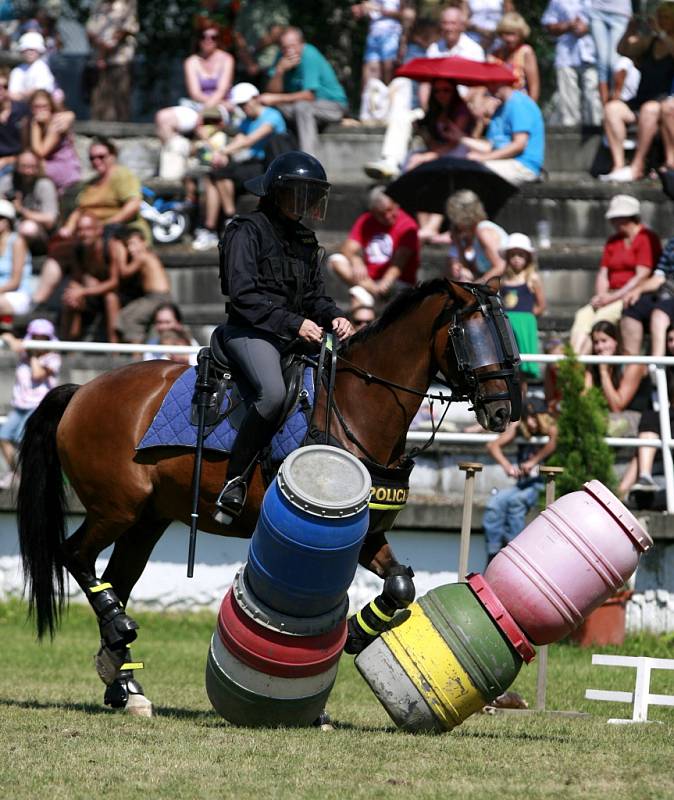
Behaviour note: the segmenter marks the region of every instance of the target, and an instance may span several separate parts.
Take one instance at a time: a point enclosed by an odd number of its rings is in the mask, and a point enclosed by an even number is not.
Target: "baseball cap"
[[[638,199],[632,196],[623,194],[619,194],[612,197],[607,211],[604,217],[608,220],[621,217],[625,218],[630,217],[640,216],[640,203]]]
[[[260,93],[258,89],[252,83],[246,82],[242,82],[233,86],[228,99],[235,105],[241,105],[247,102],[252,98],[258,96]]]
[[[34,31],[29,31],[21,36],[18,43],[19,51],[31,50],[35,50],[40,53],[46,52],[46,47],[44,38],[41,33]]]

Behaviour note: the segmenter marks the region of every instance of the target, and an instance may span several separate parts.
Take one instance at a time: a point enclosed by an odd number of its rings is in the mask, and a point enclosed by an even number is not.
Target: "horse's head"
[[[502,432],[510,421],[519,420],[521,411],[521,393],[518,375],[520,357],[510,323],[503,310],[498,293],[498,279],[486,285],[448,282],[450,301],[436,322],[435,355],[455,399],[464,399],[472,402],[478,422],[487,430]]]

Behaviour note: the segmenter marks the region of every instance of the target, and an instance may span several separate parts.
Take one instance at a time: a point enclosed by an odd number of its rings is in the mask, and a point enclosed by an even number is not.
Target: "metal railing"
[[[664,470],[667,512],[674,513],[674,461],[672,455],[673,442],[669,416],[669,398],[665,368],[674,366],[674,357],[630,356],[599,356],[589,355],[577,357],[580,362],[586,364],[599,364],[603,363],[619,365],[640,364],[648,367],[654,380],[659,412],[660,437],[644,439],[629,437],[606,437],[605,442],[612,447],[655,447],[661,450]],[[85,342],[59,342],[48,342],[49,349],[62,352],[144,354],[189,354],[198,352],[198,346],[166,346],[147,344],[120,344]],[[468,443],[484,443],[497,438],[497,434],[481,433],[475,434],[438,432],[435,437],[435,444]],[[522,362],[549,364],[565,360],[565,355],[537,354],[522,354]],[[427,441],[428,431],[417,431],[408,432],[408,441],[413,442]],[[45,350],[45,341],[24,342],[26,350]],[[539,437],[531,441],[544,443],[548,437]]]

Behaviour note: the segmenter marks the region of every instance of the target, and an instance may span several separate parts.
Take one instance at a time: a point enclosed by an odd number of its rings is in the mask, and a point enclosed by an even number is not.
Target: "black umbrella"
[[[470,189],[479,196],[489,216],[493,217],[511,196],[517,192],[519,188],[500,177],[481,162],[447,156],[425,163],[402,175],[387,187],[386,193],[402,206],[409,214],[415,214],[420,211],[424,212],[445,213],[445,207],[448,197],[456,191],[462,189]]]

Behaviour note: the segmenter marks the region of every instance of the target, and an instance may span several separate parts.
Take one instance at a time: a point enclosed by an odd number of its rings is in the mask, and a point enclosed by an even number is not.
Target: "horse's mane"
[[[385,308],[380,317],[357,332],[347,340],[347,344],[343,348],[342,352],[346,354],[352,345],[361,343],[382,332],[394,322],[419,305],[426,297],[436,294],[449,294],[450,288],[447,280],[443,278],[436,278],[419,284],[415,287],[404,290],[395,297]]]

